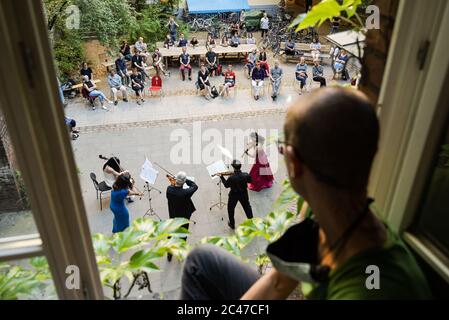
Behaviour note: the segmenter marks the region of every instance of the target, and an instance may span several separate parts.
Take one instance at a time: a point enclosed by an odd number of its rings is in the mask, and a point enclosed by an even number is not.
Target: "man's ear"
[[[298,158],[293,147],[288,145],[285,150],[285,157],[286,155],[288,162],[287,160],[288,171],[290,175],[291,178],[296,178],[300,177],[303,173],[303,167],[302,163]]]

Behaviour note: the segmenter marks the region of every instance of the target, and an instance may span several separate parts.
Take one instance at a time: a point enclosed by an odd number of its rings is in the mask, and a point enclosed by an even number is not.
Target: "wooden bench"
[[[313,62],[312,53],[311,54],[310,44],[308,43],[295,43],[295,50],[303,51],[304,55],[289,55],[283,54],[286,63],[290,60],[295,60],[299,61],[300,58],[303,57],[305,58],[306,62]],[[322,61],[325,59],[330,59],[331,57],[329,53],[332,46],[328,45],[322,45],[324,44],[321,45],[320,56]],[[281,50],[285,50],[285,42],[281,42]]]

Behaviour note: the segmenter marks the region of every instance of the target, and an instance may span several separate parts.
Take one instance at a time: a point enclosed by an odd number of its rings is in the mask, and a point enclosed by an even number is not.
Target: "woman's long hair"
[[[117,177],[117,178],[113,186],[113,189],[116,190],[127,189],[131,189],[132,187],[131,178],[129,174],[125,173]]]
[[[116,157],[112,157],[107,160],[108,161],[104,164],[103,169],[104,171],[107,166],[109,166],[110,167],[117,172],[121,172],[122,170],[120,166],[120,160]]]

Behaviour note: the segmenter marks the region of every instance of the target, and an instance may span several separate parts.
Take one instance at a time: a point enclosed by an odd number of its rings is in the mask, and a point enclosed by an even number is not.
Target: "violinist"
[[[176,176],[166,175],[170,182],[170,184],[167,188],[166,195],[168,202],[169,218],[185,218],[190,220],[192,213],[196,211],[196,209],[191,198],[192,198],[193,194],[198,190],[198,186],[191,180],[187,179],[186,173],[181,171],[176,174]],[[171,255],[168,255],[168,260],[171,261]],[[184,226],[187,230],[189,226],[188,224]],[[186,184],[188,188],[183,188],[184,184]]]
[[[247,173],[241,171],[241,164],[238,160],[234,160],[231,164],[234,170],[233,174],[226,180],[223,176],[229,174],[227,173],[219,174],[219,175],[224,186],[231,189],[229,193],[228,202],[227,209],[228,207],[228,216],[229,218],[228,225],[231,229],[235,230],[235,221],[234,217],[235,207],[239,201],[245,212],[247,218],[249,219],[253,218],[252,208],[249,202],[248,190],[248,185],[251,181],[251,176]]]

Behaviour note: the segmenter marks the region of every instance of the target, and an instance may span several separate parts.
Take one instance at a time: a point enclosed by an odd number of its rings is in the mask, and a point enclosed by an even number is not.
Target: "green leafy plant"
[[[93,236],[93,242],[102,283],[113,290],[113,295],[114,299],[127,298],[134,286],[138,285],[140,291],[145,288],[152,293],[148,273],[160,270],[156,261],[169,253],[179,260],[183,260],[187,253],[188,248],[186,242],[183,238],[188,236],[188,231],[182,226],[189,222],[187,219],[179,218],[166,220],[158,222],[151,219],[140,218],[132,222],[131,226],[122,232],[117,233],[109,237],[102,234],[97,234]],[[122,279],[126,277],[132,283],[124,295],[122,292]]]
[[[72,76],[78,73],[81,64],[84,59],[84,51],[81,37],[78,31],[74,30],[65,30],[55,39],[54,44],[54,55],[56,64],[61,76],[61,81],[65,81]]]
[[[37,257],[29,260],[29,266],[25,267],[17,265],[0,264],[0,300],[34,299],[37,299],[41,297],[43,292],[45,292],[45,298],[50,299],[56,296],[55,294],[54,287],[51,283],[51,277],[46,259],[43,257]]]
[[[365,26],[358,12],[358,8],[363,4],[363,0],[344,0],[340,1],[334,0],[323,0],[312,7],[305,17],[300,15],[292,22],[291,27],[296,27],[296,32],[311,27],[321,26],[326,21],[330,21],[332,18],[337,17],[349,24],[354,29],[363,31],[365,30]]]

